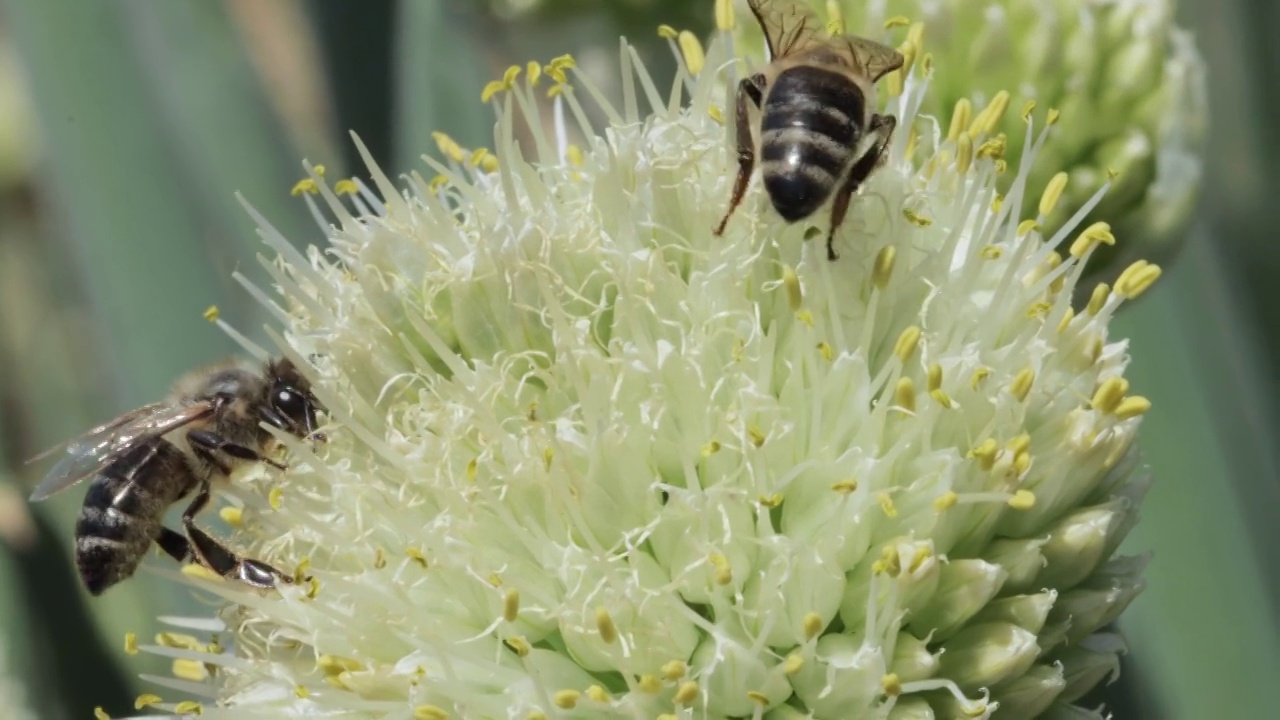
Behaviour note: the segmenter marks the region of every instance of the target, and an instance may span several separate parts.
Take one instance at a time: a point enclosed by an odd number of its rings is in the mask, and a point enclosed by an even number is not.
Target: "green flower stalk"
[[[11,675],[9,667],[10,660],[5,642],[0,637],[0,709],[3,709],[4,717],[10,720],[36,720],[36,716],[31,712],[27,703],[27,692],[19,680]]]
[[[922,21],[928,29],[927,45],[937,69],[919,113],[942,119],[952,116],[960,103],[978,109],[1000,91],[1009,91],[1013,108],[1029,101],[1061,110],[1061,126],[1031,172],[1030,187],[1043,187],[1058,170],[1068,172],[1069,182],[1059,205],[1045,220],[1049,231],[1061,227],[1108,181],[1112,186],[1083,222],[1107,221],[1124,243],[1095,252],[1081,293],[1086,299],[1094,280],[1112,281],[1129,263],[1140,257],[1163,263],[1172,257],[1185,239],[1202,176],[1202,153],[1208,126],[1206,70],[1190,34],[1175,25],[1173,0],[959,0],[808,0],[820,13],[856,33],[906,22],[905,18]],[[1017,163],[1023,150],[1020,120],[1010,114],[995,129],[1008,136],[1008,161]],[[743,22],[740,32],[757,48],[758,28]],[[1034,215],[1034,196],[1025,197],[1022,212]],[[1007,174],[997,185],[1005,193],[1014,179]]]
[[[282,351],[313,374],[317,395],[330,410],[323,449],[287,438],[289,471],[252,470],[230,488],[224,515],[251,556],[297,571],[295,583],[265,594],[189,571],[184,579],[229,603],[218,618],[164,618],[176,631],[144,649],[176,659],[175,678],[154,679],[178,697],[146,696],[140,704],[215,720],[293,717],[403,718],[873,718],[1098,717],[1071,704],[1116,671],[1123,640],[1105,629],[1142,589],[1143,557],[1114,557],[1149,483],[1132,446],[1148,404],[1124,379],[1127,345],[1107,332],[1112,314],[1155,282],[1159,268],[1137,262],[1076,313],[1069,300],[1091,255],[1116,239],[1105,224],[1081,224],[1110,188],[1106,182],[1056,231],[1043,230],[1064,200],[1063,175],[1033,186],[1031,178],[1057,137],[1056,114],[998,99],[944,125],[922,114],[942,63],[926,64],[920,33],[891,28],[882,40],[907,44],[911,64],[882,84],[879,105],[900,122],[884,166],[873,174],[836,239],[840,260],[826,260],[824,216],[787,226],[769,208],[756,182],[722,238],[711,233],[728,200],[736,160],[724,121],[737,63],[726,5],[707,49],[690,34],[665,30],[681,63],[674,87],[661,93],[629,45],[621,45],[623,107],[612,107],[568,57],[512,70],[483,93],[496,109],[495,149],[469,151],[439,135],[443,158],[425,157],[435,179],[413,173],[395,183],[370,161],[371,184],[312,176],[301,184],[330,245],[299,254],[256,212],[282,302],[252,288],[278,314]],[[998,129],[1016,127],[1026,149],[1011,163]],[[592,128],[583,106],[598,103],[609,125]],[[570,144],[570,127],[590,142]]]

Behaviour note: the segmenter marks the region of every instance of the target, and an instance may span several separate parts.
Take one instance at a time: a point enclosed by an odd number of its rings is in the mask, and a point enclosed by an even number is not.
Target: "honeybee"
[[[759,147],[764,185],[774,208],[788,223],[803,220],[815,212],[834,194],[827,240],[828,259],[836,260],[832,238],[846,215],[851,197],[882,161],[896,125],[894,115],[874,113],[875,83],[884,75],[903,66],[905,58],[893,48],[855,35],[829,36],[812,10],[800,0],[748,0],[748,5],[764,33],[770,53],[770,65],[739,82],[736,97],[736,130],[739,167],[729,208],[713,233],[721,235],[731,215],[741,202],[751,176]],[[751,125],[749,104],[761,115],[757,128]]]
[[[196,515],[209,504],[213,482],[226,480],[242,462],[263,462],[282,470],[288,466],[267,456],[276,448],[276,439],[261,423],[313,441],[325,440],[317,431],[317,413],[325,410],[312,394],[310,383],[289,359],[276,359],[257,369],[233,361],[195,371],[178,380],[167,399],[126,413],[40,456],[65,448],[64,455],[32,493],[31,501],[42,500],[92,476],[75,529],[75,558],[80,577],[90,593],[96,596],[134,573],[153,542],[180,563],[198,562],[222,576],[260,588],[273,588],[277,582],[292,582],[291,577],[264,562],[240,557],[195,525]],[[183,534],[163,525],[164,512],[173,504],[195,493],[182,516]]]

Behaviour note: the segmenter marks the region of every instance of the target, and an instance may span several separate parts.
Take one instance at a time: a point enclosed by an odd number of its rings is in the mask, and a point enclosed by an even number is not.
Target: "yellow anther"
[[[661,691],[662,687],[662,682],[656,675],[648,674],[642,674],[639,678],[637,684],[640,690],[647,693],[655,694]]]
[[[548,447],[543,452],[543,460],[544,470],[549,471],[553,465],[555,453],[554,448]]]
[[[1052,213],[1065,190],[1068,182],[1068,174],[1065,172],[1058,172],[1050,181],[1047,185],[1041,197],[1038,208],[1040,217],[1047,217]]]
[[[200,682],[208,678],[209,674],[205,664],[197,660],[185,659],[174,659],[171,664],[171,673],[174,677],[195,682]]]
[[[797,321],[809,327],[813,327],[815,323],[812,313],[808,310],[800,310],[795,313],[795,317]]]
[[[871,276],[872,282],[874,286],[880,289],[884,289],[887,285],[893,270],[896,258],[896,248],[893,246],[884,246],[876,255]]]
[[[520,74],[523,69],[518,65],[510,65],[504,73],[502,80],[507,89],[511,89],[514,85]]]
[[[804,665],[804,659],[800,654],[792,653],[786,658],[782,664],[783,673],[789,676],[793,675],[799,671]]]
[[[835,350],[830,344],[824,341],[820,341],[816,346],[824,360],[830,363],[835,357]]]
[[[894,397],[896,406],[913,413],[916,408],[915,400],[916,394],[914,383],[909,377],[902,377],[896,384]]]
[[[601,638],[605,643],[610,644],[617,640],[617,629],[611,617],[606,608],[602,607],[598,607],[595,612],[595,617],[597,630]]]
[[[848,495],[856,491],[858,487],[858,483],[856,479],[852,478],[848,478],[836,482],[831,485],[831,489],[834,491],[844,495]]]
[[[438,193],[449,181],[445,175],[441,174],[436,174],[428,183],[428,190],[432,193]]]
[[[734,29],[735,23],[735,14],[732,0],[716,0],[714,11],[715,23],[718,30],[723,31],[729,31]]]
[[[584,155],[581,149],[576,145],[572,144],[568,144],[565,149],[565,158],[572,167],[579,168],[583,167],[584,162]]]
[[[1054,108],[1050,108],[1047,113],[1046,122],[1048,126],[1056,125],[1060,118],[1060,111]]]
[[[713,440],[703,445],[700,451],[701,456],[705,458],[716,454],[722,448],[719,442]]]
[[[1025,401],[1031,389],[1035,379],[1035,372],[1030,368],[1025,368],[1013,378],[1010,384],[1010,391],[1019,402]]]
[[[900,16],[894,16],[884,21],[883,26],[884,29],[891,29],[897,27],[905,27],[910,25],[910,19],[905,16],[898,15]]]
[[[998,443],[992,438],[988,438],[968,452],[968,457],[978,460],[983,470],[990,471],[994,466],[996,458],[999,451]]]
[[[999,246],[993,245],[985,245],[979,252],[979,257],[986,260],[992,260],[999,259],[1002,255],[1003,251]]]
[[[1033,100],[1028,100],[1023,106],[1020,114],[1024,121],[1029,123],[1031,120],[1033,112],[1036,106],[1036,102]]]
[[[761,706],[767,706],[770,702],[768,696],[761,692],[757,691],[748,691],[746,694],[747,698]]]
[[[581,697],[581,693],[575,690],[569,689],[563,689],[555,693],[553,697],[553,701],[556,706],[562,709],[571,709],[575,707]]]
[[[1119,171],[1108,166],[1105,170],[1107,177],[1109,181],[1113,181],[1117,179],[1119,175]]]
[[[1006,447],[1009,452],[1015,454],[1020,454],[1029,451],[1031,444],[1031,439],[1029,433],[1020,433],[1009,441]]]
[[[806,640],[810,640],[818,636],[825,627],[825,623],[820,615],[815,612],[811,611],[806,613],[802,620],[802,630]]]
[[[1089,352],[1090,362],[1095,363],[1099,360],[1105,348],[1104,340],[1100,337],[1094,337]]]
[[[984,366],[976,369],[970,379],[970,385],[971,389],[976,391],[983,382],[991,373],[991,369]]]
[[[978,115],[973,121],[969,129],[969,134],[975,138],[981,135],[990,134],[1000,122],[1007,110],[1010,99],[1010,95],[1007,91],[1001,90],[994,95],[991,101]]]
[[[839,4],[836,0],[827,0],[825,4],[828,20],[827,25],[832,35],[840,35],[845,33],[845,23],[842,10]]]
[[[1122,377],[1112,377],[1102,383],[1095,392],[1091,401],[1091,406],[1097,411],[1109,414],[1115,412],[1129,390],[1129,382]]]
[[[917,52],[923,47],[923,38],[925,27],[924,22],[913,22],[909,28],[906,37],[906,42],[910,43]]]
[[[319,191],[318,185],[310,178],[306,178],[299,180],[290,190],[292,196],[298,196],[304,193],[317,194]]]
[[[467,160],[467,163],[472,166],[478,166],[489,151],[485,148],[478,148],[471,153]]]
[[[146,708],[163,702],[162,698],[153,694],[140,694],[135,700],[134,706],[136,710],[141,710]]]
[[[1068,327],[1075,316],[1074,310],[1070,307],[1067,307],[1056,329],[1058,333],[1064,332]]]
[[[757,448],[762,446],[766,440],[766,436],[763,431],[755,426],[748,427],[748,439],[751,444]]]
[[[202,565],[190,563],[182,566],[181,571],[184,574],[194,578],[210,581],[220,581],[224,578]]]
[[[469,482],[474,482],[478,473],[478,458],[472,458],[468,463],[466,469],[466,477]]]
[[[546,98],[551,99],[556,97],[571,90],[566,77],[562,70],[548,70],[547,74],[553,78],[556,82],[546,91]]]
[[[414,720],[448,720],[449,714],[443,709],[433,705],[422,705],[414,708],[413,715]]]
[[[895,673],[888,673],[882,677],[881,682],[882,688],[884,693],[892,697],[896,697],[902,693],[902,685],[899,676]]]
[[[977,148],[976,154],[979,158],[996,159],[1003,158],[1007,149],[1007,137],[1003,132],[993,138],[985,141]]]
[[[483,87],[481,95],[481,101],[486,104],[494,97],[507,89],[502,80],[494,80],[489,82]]]
[[[1070,247],[1069,251],[1073,257],[1081,258],[1100,243],[1114,246],[1116,239],[1111,232],[1109,223],[1099,221],[1094,223],[1082,231]]]
[[[294,690],[295,697],[302,699],[307,699],[310,695],[310,689],[302,685],[295,685]]]
[[[520,605],[520,596],[518,590],[513,588],[507,590],[504,596],[503,605],[503,617],[505,621],[509,623],[513,622],[517,619]]]
[[[202,705],[194,701],[185,701],[177,703],[174,707],[174,714],[181,715],[193,714],[198,716],[202,715],[203,709]]]
[[[567,69],[576,67],[576,60],[569,54],[563,54],[554,58],[547,63],[546,69],[553,68],[559,70]]]
[[[953,507],[957,504],[959,497],[955,491],[947,491],[934,500],[933,505],[935,510],[941,512]]]
[[[1041,319],[1047,316],[1047,315],[1054,305],[1048,302],[1041,301],[1032,304],[1028,309],[1027,313],[1027,317],[1034,319]]]
[[[1026,510],[1034,507],[1036,499],[1034,493],[1028,490],[1017,490],[1014,494],[1008,501],[1008,507],[1019,510]]]
[[[933,67],[934,61],[932,53],[925,53],[922,58],[920,64],[922,73],[926,76],[930,75]]]
[[[886,491],[881,491],[876,494],[876,499],[882,510],[887,517],[892,518],[897,517],[898,511],[890,494]]]
[[[708,106],[707,111],[712,120],[719,124],[724,125],[724,119],[723,114],[719,106],[711,102]]]
[[[670,25],[662,24],[658,26],[657,32],[660,37],[667,39],[676,39],[679,34],[677,30]]]
[[[798,310],[802,304],[803,300],[803,293],[802,286],[797,273],[791,266],[784,266],[783,273],[782,284],[786,291],[789,305],[793,311]]]
[[[1110,296],[1111,288],[1105,283],[1099,283],[1094,289],[1086,306],[1086,312],[1091,315],[1096,316],[1102,310]]]
[[[899,360],[906,362],[915,351],[920,341],[922,332],[919,327],[913,325],[906,328],[902,331],[896,341],[893,352]]]
[[[940,389],[930,390],[928,394],[932,399],[945,409],[952,409],[953,405],[953,402],[949,395],[944,391]]]
[[[155,636],[155,644],[162,647],[183,649],[190,650],[204,650],[204,643],[190,634],[165,632],[159,633]]]
[[[732,582],[732,567],[727,558],[721,553],[715,552],[708,555],[708,561],[714,569],[714,580],[718,586],[726,586]]]
[[[913,160],[918,146],[919,135],[914,127],[909,130],[907,138],[907,142],[904,149],[904,157],[908,160]]]
[[[325,165],[319,164],[312,167],[315,174],[320,177],[324,177],[327,169]]]
[[[531,650],[531,646],[523,636],[512,636],[504,639],[504,644],[517,654],[520,658],[528,655]]]
[[[943,376],[943,371],[941,365],[935,362],[929,365],[927,372],[927,389],[931,392],[937,390],[941,387]]]
[[[1027,235],[1040,227],[1038,222],[1033,219],[1028,219],[1020,222],[1016,230],[1017,235],[1021,237]]]
[[[705,63],[705,53],[702,45],[696,35],[689,31],[682,31],[677,38],[685,64],[690,74],[696,76],[701,72]]]
[[[274,510],[280,510],[282,505],[282,500],[284,492],[282,486],[275,486],[269,491],[268,500],[270,507]]]
[[[677,660],[672,660],[663,664],[660,670],[663,677],[669,681],[674,681],[679,680],[685,677],[687,673],[687,665],[683,661]]]
[[[307,579],[307,588],[305,592],[306,597],[310,599],[315,599],[318,595],[320,587],[319,581],[316,578],[312,577]]]
[[[124,641],[124,650],[127,655],[136,655],[138,651],[137,633],[129,632],[125,634]]]
[[[461,146],[448,135],[439,131],[433,131],[431,135],[442,155],[456,163],[462,163],[465,158],[465,153]]]
[[[540,64],[535,61],[529,61],[526,65],[526,77],[528,82],[531,87],[537,87],[538,84],[542,76],[542,68]]]
[[[697,683],[693,681],[685,681],[678,686],[673,698],[673,702],[679,705],[687,705],[693,702],[697,697],[699,693],[699,687]]]
[[[346,178],[338,181],[334,184],[333,189],[334,193],[338,195],[355,195],[359,192],[359,187],[355,180],[350,178]]]
[[[548,716],[544,713],[536,710],[531,712],[526,716],[526,720],[549,720]]]
[[[380,547],[375,549],[373,564],[374,569],[380,569],[385,568],[387,562],[384,550]]]
[[[1116,280],[1115,288],[1117,294],[1126,299],[1135,299],[1151,287],[1162,274],[1162,270],[1159,266],[1151,264],[1144,260],[1138,260],[1125,269]]]
[[[210,322],[215,322],[219,319],[220,313],[218,307],[215,305],[211,305],[203,312],[203,318]]]
[[[956,158],[956,162],[957,172],[961,175],[966,174],[972,162],[973,158],[974,150],[971,137],[963,133],[957,141]]]
[[[1146,398],[1142,396],[1131,396],[1123,399],[1116,407],[1114,411],[1115,416],[1121,420],[1125,420],[1145,414],[1151,407],[1151,402]]]
[[[607,691],[599,685],[592,685],[587,689],[585,693],[588,698],[596,702],[605,703],[610,702],[611,698]]]
[[[957,142],[959,137],[972,122],[972,104],[968,98],[961,98],[956,103],[952,114],[947,136],[948,141]]]
[[[96,706],[94,710],[94,716],[95,720],[111,720],[110,715],[103,710],[100,706]]]
[[[405,551],[405,555],[425,570],[428,567],[429,563],[422,551],[414,547],[408,547]]]
[[[928,227],[932,224],[932,220],[916,213],[915,211],[909,208],[903,208],[902,213],[905,219],[907,219],[910,223],[919,227]]]
[[[1030,452],[1021,452],[1016,455],[1011,465],[1011,474],[1015,477],[1019,477],[1026,473],[1030,466],[1032,458]]]

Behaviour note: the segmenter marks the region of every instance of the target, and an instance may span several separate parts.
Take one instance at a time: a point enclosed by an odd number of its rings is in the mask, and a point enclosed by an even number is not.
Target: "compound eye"
[[[307,412],[307,401],[303,395],[291,389],[285,388],[277,391],[275,395],[275,405],[278,410],[290,418],[300,423],[305,420]]]

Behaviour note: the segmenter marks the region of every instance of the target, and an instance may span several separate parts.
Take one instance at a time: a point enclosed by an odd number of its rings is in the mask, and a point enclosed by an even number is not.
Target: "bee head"
[[[317,422],[316,418],[317,412],[326,410],[312,393],[310,383],[290,360],[282,358],[269,362],[266,369],[266,395],[263,399],[263,410],[261,414],[264,420],[299,437],[322,441],[324,437],[316,432]]]

